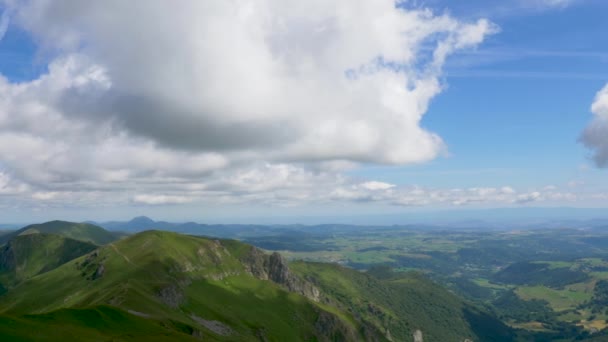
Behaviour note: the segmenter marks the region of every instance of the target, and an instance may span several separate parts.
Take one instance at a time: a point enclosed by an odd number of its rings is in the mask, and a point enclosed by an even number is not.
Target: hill
[[[73,239],[93,243],[97,245],[103,245],[116,240],[117,239],[117,235],[98,226],[86,223],[77,223],[62,221],[51,221],[46,223],[30,225],[13,232],[0,236],[0,245],[4,244],[18,236],[38,233],[59,235]]]
[[[52,270],[29,279],[0,297],[1,320],[15,322],[9,325],[0,324],[0,333],[19,338],[28,338],[18,326],[53,330],[53,326],[66,325],[65,335],[116,337],[133,340],[144,339],[144,331],[156,332],[154,336],[170,336],[174,339],[189,340],[193,338],[234,341],[285,340],[293,341],[306,340],[410,340],[419,329],[424,335],[425,341],[460,340],[481,340],[484,336],[473,321],[481,317],[489,323],[491,336],[508,336],[509,330],[497,323],[495,319],[468,306],[453,295],[419,275],[408,275],[398,280],[383,280],[355,271],[332,265],[299,262],[289,265],[277,252],[269,256],[254,247],[232,240],[216,240],[157,231],[148,231],[108,244]]]
[[[388,277],[379,277],[334,264],[302,262],[295,262],[291,266],[298,274],[314,282],[334,305],[345,311],[353,313],[360,318],[384,329],[397,341],[410,340],[413,331],[420,330],[425,341],[463,341],[467,338],[482,341],[512,341],[515,337],[512,330],[488,314],[464,302],[459,298],[419,273],[395,273]]]
[[[37,233],[39,234],[28,234],[16,236],[6,244],[0,247],[0,285],[5,288],[12,287],[21,281],[51,270],[69,261],[92,251],[98,247],[91,243],[68,238],[58,235]]]
[[[108,222],[98,223],[90,222],[99,226],[112,231],[119,231],[131,233],[141,232],[147,230],[172,230],[179,224],[170,223],[162,221],[155,221],[145,216],[141,216],[133,218],[129,221],[112,221]]]
[[[539,262],[516,262],[501,270],[492,276],[492,280],[499,283],[522,285],[544,285],[549,287],[558,288],[562,287],[566,285],[588,281],[590,277],[585,273],[579,270],[571,270],[569,266],[561,267],[556,267],[552,264]]]

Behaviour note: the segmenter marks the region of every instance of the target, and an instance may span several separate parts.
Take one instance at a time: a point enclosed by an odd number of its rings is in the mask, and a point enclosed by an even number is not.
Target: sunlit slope
[[[0,313],[5,321],[14,323],[0,326],[0,334],[12,334],[17,337],[28,337],[24,329],[47,329],[64,324],[85,336],[110,338],[141,339],[143,330],[155,331],[154,336],[175,336],[186,339],[195,338],[231,341],[395,341],[412,340],[415,334],[421,333],[426,341],[485,341],[490,335],[493,341],[512,341],[511,331],[493,317],[474,308],[423,276],[410,274],[385,279],[331,264],[296,262],[289,264],[277,253],[269,255],[252,246],[232,240],[218,240],[159,231],[147,231],[100,247],[59,267],[26,280],[0,297]],[[50,330],[59,339],[66,336]]]
[[[32,341],[140,341],[144,342],[181,341],[200,341],[186,327],[171,321],[162,322],[138,317],[113,307],[107,306],[100,306],[95,308],[81,309],[64,309],[45,314],[20,317],[12,317],[0,314],[0,335],[3,341],[19,342]]]
[[[95,225],[84,223],[77,223],[62,221],[51,221],[46,223],[30,225],[11,233],[0,236],[0,245],[5,243],[17,236],[24,235],[41,233],[46,234],[54,234],[59,235],[73,239],[93,243],[98,245],[102,245],[116,240],[117,238],[116,234],[115,234]]]
[[[130,317],[158,323],[176,333],[213,339],[238,341],[267,339],[280,341],[315,340],[363,340],[375,333],[371,327],[366,330],[349,315],[315,302],[311,288],[304,283],[298,284],[279,259],[270,257],[250,246],[232,241],[220,241],[157,231],[148,231],[107,245],[51,271],[30,279],[0,298],[0,308],[5,316],[30,325],[31,319],[41,314],[52,315],[65,309],[93,309],[111,306]],[[115,336],[116,331],[110,326],[102,333],[106,336]],[[285,284],[277,284],[271,280],[285,280]],[[383,340],[382,334],[378,334],[376,340]]]

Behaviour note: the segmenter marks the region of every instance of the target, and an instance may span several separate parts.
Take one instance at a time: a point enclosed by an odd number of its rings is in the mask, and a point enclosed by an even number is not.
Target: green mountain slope
[[[18,317],[0,316],[0,335],[3,341],[21,342],[30,341],[127,341],[157,342],[166,341],[197,341],[200,340],[190,335],[188,331],[180,331],[180,325],[172,325],[170,320],[167,324],[139,317],[109,306],[100,306],[95,308],[83,309],[63,309],[51,313]]]
[[[231,240],[222,241],[158,231],[148,231],[108,244],[52,270],[30,278],[0,297],[0,319],[11,324],[0,324],[0,335],[28,338],[27,329],[34,329],[40,334],[46,330],[58,339],[69,335],[61,335],[53,328],[64,324],[66,333],[99,339],[143,340],[152,335],[176,339],[201,339],[225,341],[359,341],[411,340],[418,329],[424,334],[424,341],[481,341],[484,336],[476,329],[474,319],[481,317],[493,325],[489,328],[491,336],[504,336],[507,342],[509,330],[495,322],[493,318],[468,307],[454,296],[422,277],[414,275],[394,280],[382,280],[339,266],[298,262],[289,266],[279,254],[268,255],[251,246]]]
[[[0,283],[5,287],[13,286],[23,280],[51,270],[69,261],[92,251],[98,247],[92,243],[75,240],[58,235],[48,234],[27,234],[16,236],[6,244],[0,247]]]
[[[493,317],[469,305],[453,294],[418,273],[408,273],[386,279],[379,279],[371,275],[333,264],[302,262],[291,263],[292,270],[317,285],[321,292],[325,293],[332,305],[349,312],[387,332],[397,341],[412,340],[412,335],[419,329],[425,341],[463,341],[467,339],[474,341],[512,341],[515,337],[512,330]]]
[[[111,242],[117,239],[118,236],[100,227],[91,224],[83,223],[77,223],[62,221],[51,221],[46,223],[30,225],[16,231],[0,236],[0,245],[4,244],[17,236],[23,235],[40,233],[49,234],[55,234],[77,240],[90,242],[99,245],[103,245]]]
[[[337,336],[341,339],[363,339],[358,332],[359,326],[352,320],[345,320],[327,311],[302,295],[290,292],[279,284],[252,275],[252,269],[260,275],[264,272],[264,265],[270,267],[270,256],[255,253],[250,266],[243,263],[239,257],[247,258],[255,248],[228,241],[225,245],[218,241],[151,230],[102,247],[93,252],[69,262],[58,268],[30,279],[0,298],[0,310],[13,319],[33,314],[47,314],[70,308],[94,308],[110,305],[139,318],[145,318],[163,325],[182,327],[171,331],[190,331],[190,335],[201,336],[218,340],[258,340],[263,337],[273,340],[301,340],[320,339],[324,336]],[[316,324],[320,319],[331,323],[321,329]],[[115,332],[108,330],[110,337]]]

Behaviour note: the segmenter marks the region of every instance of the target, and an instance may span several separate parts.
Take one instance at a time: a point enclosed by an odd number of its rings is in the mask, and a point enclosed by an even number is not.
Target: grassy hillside
[[[0,236],[0,245],[4,244],[17,236],[40,233],[61,235],[62,236],[77,240],[89,242],[99,245],[103,245],[111,242],[117,239],[118,236],[100,227],[91,224],[83,223],[77,223],[62,221],[52,221],[46,223],[30,225],[16,231]]]
[[[388,276],[383,279],[334,264],[302,262],[296,262],[291,265],[295,272],[317,284],[323,292],[327,294],[332,304],[389,332],[394,339],[400,341],[411,340],[416,329],[422,332],[425,341],[463,341],[467,339],[475,341],[512,341],[514,337],[513,331],[493,317],[476,309],[419,273],[412,273]]]
[[[27,234],[16,236],[6,244],[0,247],[0,283],[5,287],[11,287],[21,281],[51,270],[69,261],[92,251],[98,247],[92,243],[75,240],[58,235],[46,234]]]
[[[224,341],[356,341],[411,340],[418,329],[423,333],[425,341],[461,341],[468,338],[476,342],[488,336],[503,338],[494,341],[509,341],[511,331],[491,317],[467,305],[456,297],[424,277],[414,274],[392,279],[381,279],[353,270],[334,265],[298,262],[289,265],[277,254],[268,255],[253,247],[233,240],[216,240],[158,231],[147,231],[103,246],[50,271],[32,277],[0,297],[0,323],[0,335],[26,339],[32,336],[26,331],[47,332],[58,339],[73,336],[85,336],[96,339],[150,340],[149,336],[183,339],[199,338]],[[61,332],[54,327],[66,325]]]
[[[151,230],[102,247],[84,256],[71,261],[56,269],[42,274],[26,281],[0,298],[0,308],[6,316],[29,325],[29,318],[56,313],[66,309],[96,309],[109,305],[134,318],[143,318],[166,327],[175,332],[187,331],[191,335],[220,340],[258,340],[263,337],[272,340],[301,340],[320,339],[324,336],[335,336],[339,339],[365,339],[359,332],[360,326],[345,314],[338,316],[303,296],[289,292],[283,287],[270,281],[253,277],[238,256],[251,251],[251,247],[228,241],[225,246],[219,241]],[[4,327],[0,326],[0,334],[4,333]],[[116,333],[109,328],[108,333]]]
[[[22,317],[13,317],[5,315],[0,315],[0,334],[3,340],[17,342],[24,341],[104,341],[108,340],[117,341],[182,341],[199,341],[186,330],[180,330],[180,326],[170,322],[159,322],[139,317],[110,306],[100,306],[95,308],[83,309],[64,309],[42,315],[29,315]]]

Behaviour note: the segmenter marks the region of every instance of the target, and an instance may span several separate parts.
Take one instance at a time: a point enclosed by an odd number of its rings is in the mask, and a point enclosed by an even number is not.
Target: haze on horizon
[[[166,2],[0,0],[0,208],[3,222],[33,222],[57,218],[107,220],[128,218],[142,214],[173,221],[238,220],[259,217],[332,217],[394,215],[423,215],[430,212],[479,211],[494,208],[597,208],[608,208],[608,79],[607,2],[596,0],[507,0],[498,5],[480,0],[457,4],[446,0],[406,1],[289,1],[267,0]]]

